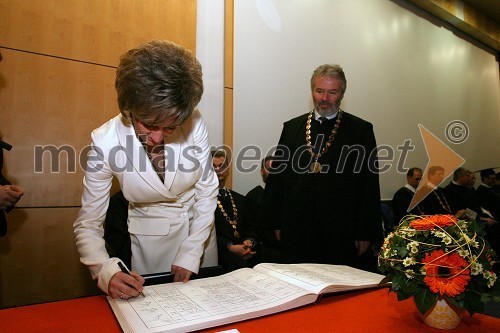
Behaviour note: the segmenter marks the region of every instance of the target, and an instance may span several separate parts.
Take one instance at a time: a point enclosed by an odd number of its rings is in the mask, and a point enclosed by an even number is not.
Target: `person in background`
[[[495,185],[496,177],[495,171],[492,169],[484,169],[480,171],[481,182],[476,191],[479,203],[483,214],[493,220],[493,223],[489,221],[483,226],[486,233],[486,237],[492,248],[499,256],[500,252],[500,198],[495,193],[492,187]],[[494,271],[499,272],[500,270],[500,265],[498,261],[494,266]]]
[[[7,223],[6,219],[5,214],[11,211],[16,203],[20,200],[24,193],[23,189],[19,186],[13,185],[4,177],[2,173],[3,165],[3,149],[9,150],[13,147],[4,141],[0,140],[0,237],[5,236],[7,232]],[[0,63],[3,58],[0,52]]]
[[[226,180],[229,173],[229,167],[230,161],[225,150],[216,150],[213,154],[212,161],[213,167],[217,175],[219,182],[219,193],[217,201],[217,207],[215,211],[215,222],[217,239],[219,263],[222,267],[224,272],[229,272],[240,268],[251,267],[258,263],[257,257],[258,243],[257,234],[254,227],[254,223],[255,213],[251,211],[251,205],[247,198],[236,192],[226,188]]]
[[[343,69],[338,65],[324,64],[315,69],[310,80],[312,97],[314,108],[309,112],[285,122],[276,152],[273,156],[273,164],[266,186],[263,202],[262,218],[272,223],[281,244],[281,261],[285,263],[310,263],[343,264],[369,270],[376,266],[376,258],[370,249],[371,245],[383,239],[381,219],[379,178],[377,170],[376,143],[372,124],[339,108],[346,91],[347,83]],[[367,266],[363,257],[366,253],[372,263]]]
[[[477,194],[468,187],[471,178],[472,172],[464,168],[460,167],[453,173],[453,179],[444,189],[445,195],[452,202],[452,206],[459,210],[465,211],[465,215],[457,217],[472,219],[481,224],[494,224],[496,221],[482,212]]]
[[[467,184],[469,183],[471,176],[470,177],[471,171],[462,167],[460,167],[454,171],[452,181],[444,188],[444,192],[446,196],[453,206],[463,208],[468,208],[472,209],[476,211],[471,205],[470,198],[468,196],[470,192],[468,189]]]
[[[458,218],[462,217],[466,211],[464,207],[460,207],[456,202],[450,199],[443,188],[439,186],[443,181],[445,170],[442,166],[430,166],[427,173],[428,181],[416,194],[417,195],[422,192],[427,194],[423,200],[416,205],[416,210],[420,215],[449,214],[453,215]]]
[[[406,177],[407,181],[406,185],[397,190],[394,195],[392,201],[391,205],[393,213],[393,225],[395,226],[399,225],[401,219],[408,214],[415,214],[417,213],[415,209],[410,212],[407,212],[413,197],[420,182],[423,174],[422,169],[415,167],[411,167],[407,172]]]
[[[6,235],[7,231],[7,222],[5,214],[11,211],[15,205],[21,198],[25,194],[21,187],[12,184],[6,179],[2,173],[3,165],[3,150],[5,149],[9,150],[13,147],[0,139],[0,237]],[[1,54],[0,59],[1,61]]]
[[[466,185],[468,189],[474,191],[475,193],[475,187],[476,177],[474,173],[470,171],[469,178]]]
[[[496,178],[495,183],[492,187],[493,190],[498,197],[500,197],[500,172],[496,172]]]
[[[481,183],[477,188],[476,192],[478,196],[481,207],[486,210],[489,215],[497,221],[500,221],[500,199],[495,193],[492,187],[495,185],[496,179],[496,175],[493,169],[485,169],[480,171]]]
[[[89,154],[84,180],[82,207],[74,224],[74,232],[82,263],[88,266],[100,289],[112,297],[126,299],[140,295],[144,281],[143,274],[171,271],[175,281],[187,282],[193,273],[197,273],[200,266],[217,266],[217,253],[214,220],[218,184],[216,176],[212,169],[207,130],[200,114],[196,107],[201,98],[203,90],[201,65],[190,51],[169,41],[153,40],[130,50],[121,56],[116,74],[115,87],[117,92],[120,114],[92,132],[92,149]],[[131,276],[120,270],[121,259],[110,257],[106,250],[103,226],[109,201],[109,194],[113,177],[117,177],[124,197],[128,202],[128,227],[131,243]]]
[[[261,215],[261,207],[267,181],[272,164],[272,156],[267,156],[262,159],[260,171],[261,176],[264,187],[260,185],[256,186],[245,195],[250,201],[254,208],[252,209],[256,214],[256,228],[261,244],[260,258],[262,262],[280,262],[280,243],[277,238],[275,232],[270,228],[271,223],[265,217]]]
[[[260,207],[264,194],[265,189],[261,185],[257,185],[245,195],[248,199],[253,201],[256,205]],[[262,180],[264,187],[267,182],[269,171],[272,165],[272,156],[267,156],[261,160],[261,165],[260,172]]]

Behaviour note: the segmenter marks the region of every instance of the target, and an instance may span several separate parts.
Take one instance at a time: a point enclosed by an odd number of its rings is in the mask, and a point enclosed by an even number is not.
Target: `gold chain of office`
[[[315,160],[310,167],[311,172],[315,173],[320,172],[322,167],[318,160],[322,156],[326,153],[334,140],[337,132],[338,131],[343,114],[344,111],[339,108],[337,118],[328,140],[323,148],[317,153],[314,152],[311,140],[311,125],[312,117],[314,109],[309,113],[306,125],[306,140],[307,150]]]
[[[239,238],[239,232],[237,231],[238,215],[236,206],[232,195],[230,191],[226,191],[230,199],[233,210],[234,220],[231,220],[225,210],[220,200],[217,200],[217,204],[227,222],[231,225],[234,231],[234,236],[235,238]]]
[[[433,191],[439,202],[442,208],[446,211],[451,214],[451,210],[450,206],[447,201],[445,196],[443,196],[444,203],[443,201],[442,201],[440,196],[437,192],[437,190],[436,190],[434,191]]]
[[[433,192],[437,199],[441,207],[446,211],[451,214],[451,209],[447,201],[445,196],[443,196],[444,204],[443,202],[441,199],[441,198],[437,192],[437,190],[433,190]],[[417,208],[421,216],[426,214],[423,209],[420,205],[417,205]]]

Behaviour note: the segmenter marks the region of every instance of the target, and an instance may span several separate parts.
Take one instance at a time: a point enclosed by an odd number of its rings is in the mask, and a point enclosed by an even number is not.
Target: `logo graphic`
[[[412,200],[408,209],[408,212],[414,208],[450,175],[466,161],[463,158],[450,148],[422,125],[418,124],[428,157],[428,163],[425,169],[420,183]]]

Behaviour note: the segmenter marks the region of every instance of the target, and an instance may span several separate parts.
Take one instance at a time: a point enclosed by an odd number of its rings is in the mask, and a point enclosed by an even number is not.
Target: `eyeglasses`
[[[168,124],[168,126],[164,126],[152,124],[149,124],[133,116],[132,115],[132,120],[140,124],[148,130],[152,131],[156,131],[160,130],[166,132],[171,132],[182,125],[182,123],[175,124]],[[175,120],[171,122],[175,123]]]

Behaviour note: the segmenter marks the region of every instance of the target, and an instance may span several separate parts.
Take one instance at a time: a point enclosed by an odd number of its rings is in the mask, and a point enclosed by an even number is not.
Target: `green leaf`
[[[493,296],[490,294],[486,293],[482,293],[481,295],[480,293],[480,299],[482,303],[486,303],[493,300]]]
[[[402,246],[397,248],[398,255],[402,258],[406,257],[407,253],[408,255],[408,249],[407,251],[406,247]]]
[[[381,280],[383,281],[380,281],[379,285],[383,285],[392,281],[392,276],[389,275],[385,277]]]
[[[424,314],[436,304],[438,299],[438,295],[431,292],[430,290],[426,289],[421,289],[415,294],[414,299],[417,307],[420,313]]]
[[[393,291],[397,291],[402,289],[404,288],[405,280],[400,273],[396,275],[394,275],[392,281],[392,289]]]
[[[404,288],[409,295],[415,295],[418,291],[418,283],[413,279],[407,279]]]
[[[450,303],[457,307],[457,308],[462,309],[464,306],[464,299],[460,300],[456,298],[446,297],[446,300]]]
[[[398,301],[402,301],[409,298],[413,296],[413,295],[405,293],[403,290],[401,290],[397,292],[397,297]]]

